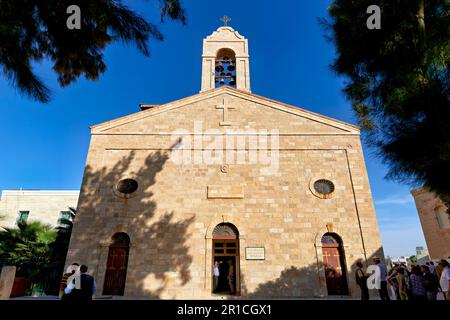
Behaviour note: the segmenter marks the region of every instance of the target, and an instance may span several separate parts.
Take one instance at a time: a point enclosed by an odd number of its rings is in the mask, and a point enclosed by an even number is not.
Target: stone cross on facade
[[[229,110],[231,110],[235,109],[235,107],[227,106],[225,104],[225,100],[223,100],[222,103],[222,105],[216,105],[216,109],[222,109],[223,111],[223,121],[220,121],[219,124],[221,126],[231,126],[232,124],[232,122],[228,121],[228,114]]]
[[[230,20],[232,19],[225,15],[220,19],[224,24],[224,26],[227,26],[228,22],[232,21]]]

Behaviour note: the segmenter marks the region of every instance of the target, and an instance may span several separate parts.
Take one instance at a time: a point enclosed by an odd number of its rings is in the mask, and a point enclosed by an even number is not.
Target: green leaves
[[[323,23],[328,31],[327,38],[333,42],[337,51],[337,56],[332,66],[334,71],[348,80],[344,89],[344,93],[352,104],[366,139],[377,151],[389,168],[388,177],[417,186],[427,185],[444,199],[450,196],[450,186],[444,177],[450,166],[450,107],[449,97],[450,71],[450,20],[448,1],[436,0],[334,0],[329,11],[329,20]],[[367,30],[365,9],[372,3],[381,7],[381,30]]]
[[[0,258],[4,263],[17,266],[19,274],[26,274],[35,269],[40,270],[46,267],[50,262],[51,255],[52,251],[51,247],[55,241],[58,233],[50,226],[42,224],[38,222],[31,223],[20,223],[17,228],[8,228],[0,232]]]
[[[57,75],[59,84],[64,87],[74,83],[81,75],[90,80],[97,80],[106,70],[103,54],[104,48],[115,41],[122,41],[136,46],[145,56],[149,56],[148,39],[154,39],[160,41],[164,39],[157,26],[147,21],[140,15],[132,11],[119,0],[100,0],[96,1],[86,0],[49,0],[45,1],[33,0],[18,0],[14,1],[0,1],[0,66],[3,70],[3,74],[19,92],[40,102],[47,103],[51,97],[51,92],[41,79],[35,74],[32,68],[33,63],[38,62],[45,58],[53,62],[53,69]],[[167,16],[171,19],[181,21],[184,25],[187,21],[179,0],[160,0],[161,12],[161,18]],[[81,8],[81,30],[71,30],[67,28],[66,23],[68,16],[65,9],[74,4]]]

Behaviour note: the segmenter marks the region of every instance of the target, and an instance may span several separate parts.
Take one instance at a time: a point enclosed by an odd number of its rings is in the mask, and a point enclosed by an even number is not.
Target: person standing
[[[398,295],[400,300],[408,300],[407,286],[406,282],[407,283],[406,279],[407,279],[404,274],[405,274],[405,270],[404,268],[400,266],[397,271],[396,280],[397,280],[398,288]]]
[[[364,272],[363,267],[363,263],[359,260],[356,264],[357,268],[355,272],[356,283],[357,283],[360,288],[361,292],[361,300],[369,300],[369,292],[367,284],[367,279],[368,277],[366,273]]]
[[[400,300],[400,298],[398,290],[399,286],[398,287],[397,277],[399,265],[395,264],[394,263],[394,268],[391,269],[387,278],[387,282],[390,284],[392,295],[394,298],[394,300]]]
[[[434,274],[430,272],[430,267],[425,265],[420,267],[423,274],[424,280],[424,285],[426,293],[427,300],[432,301],[436,300],[437,295],[439,286],[439,282],[437,276]]]
[[[59,297],[61,299],[65,299],[65,293],[64,291],[67,286],[68,279],[69,277],[77,272],[79,268],[79,264],[77,263],[72,263],[72,268],[71,272],[64,273],[61,280],[60,284]]]
[[[428,266],[430,271],[430,273],[434,274],[437,278],[437,273],[436,268],[433,261],[430,261]]]
[[[80,288],[76,288],[77,281],[73,281],[67,284],[67,286],[65,289],[65,293],[71,297],[71,300],[78,301],[85,301],[92,300],[92,296],[96,291],[96,284],[94,278],[90,275],[87,274],[88,267],[85,265],[81,265],[79,271],[80,269],[80,277],[79,281],[80,285]]]
[[[441,259],[439,263],[439,266],[441,266],[442,270],[439,283],[442,291],[444,295],[445,300],[450,300],[450,290],[449,292],[450,284],[450,271],[449,264],[445,259]]]
[[[412,300],[426,300],[425,280],[422,274],[421,269],[418,265],[417,265],[412,268],[412,271],[410,277],[411,299]]]
[[[219,276],[220,276],[219,265],[218,261],[214,261],[213,274],[213,293],[216,293],[218,288]]]
[[[379,270],[380,280],[380,289],[378,289],[379,295],[381,300],[384,300],[389,301],[390,299],[387,289],[387,270],[386,265],[384,265],[379,257],[375,257],[373,260],[375,265],[376,265]]]
[[[235,292],[234,280],[235,278],[234,272],[234,268],[233,264],[231,260],[228,261],[229,267],[228,276],[228,280],[230,288],[230,294],[234,294]]]

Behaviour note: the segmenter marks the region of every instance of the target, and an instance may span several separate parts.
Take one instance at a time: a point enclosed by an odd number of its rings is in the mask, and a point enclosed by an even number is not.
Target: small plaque
[[[247,247],[245,252],[246,254],[246,260],[265,260],[265,248],[263,247]]]

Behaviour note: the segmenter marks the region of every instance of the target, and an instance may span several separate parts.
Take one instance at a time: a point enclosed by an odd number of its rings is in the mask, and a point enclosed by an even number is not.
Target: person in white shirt
[[[88,267],[85,265],[81,265],[79,269],[80,273],[78,276],[80,280],[74,279],[67,283],[67,287],[64,289],[65,293],[69,298],[69,300],[75,301],[79,301],[92,300],[92,297],[96,291],[96,284],[95,279],[91,276],[87,274]],[[77,281],[80,286],[77,289]]]
[[[380,284],[380,289],[378,289],[379,295],[381,300],[390,300],[390,298],[387,289],[387,270],[386,265],[384,265],[379,257],[372,258],[375,265],[376,265],[379,270],[380,280],[379,278]]]
[[[433,261],[429,261],[431,262],[427,263],[428,267],[429,267],[430,273],[437,275],[436,266],[435,268],[434,263]]]
[[[443,268],[442,271],[439,283],[443,293],[446,300],[450,300],[450,290],[449,292],[450,284],[450,271],[449,264],[445,259],[441,259],[443,260],[440,260],[439,265]]]
[[[214,262],[213,273],[213,292],[215,293],[217,292],[218,282],[220,274],[219,269],[219,265],[218,261],[216,261]]]

